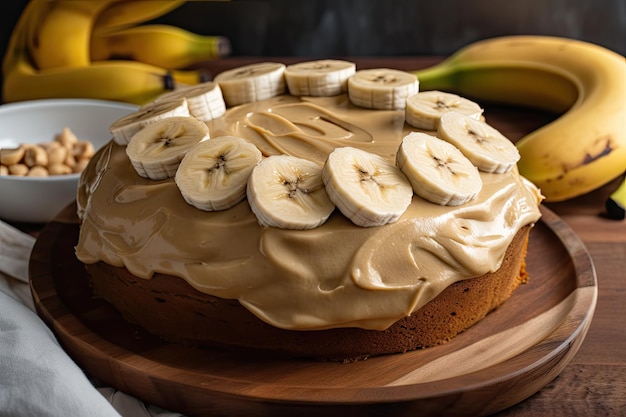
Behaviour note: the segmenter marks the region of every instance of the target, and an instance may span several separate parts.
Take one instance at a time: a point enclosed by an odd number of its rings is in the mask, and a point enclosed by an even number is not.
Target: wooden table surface
[[[532,397],[498,414],[497,417],[565,417],[626,416],[626,318],[626,221],[611,220],[603,217],[604,203],[608,195],[619,184],[617,180],[591,193],[565,202],[545,204],[566,222],[584,242],[595,264],[598,284],[598,301],[592,324],[579,351],[560,375]],[[517,108],[482,102],[488,121],[513,141],[552,120],[556,116],[533,110]],[[434,65],[440,58],[404,58],[351,58],[359,68],[385,67],[412,70]],[[212,75],[225,69],[260,60],[249,58],[229,58],[205,64]],[[301,58],[266,58],[262,60],[277,60],[288,63],[305,60]],[[16,225],[34,234],[41,225]]]

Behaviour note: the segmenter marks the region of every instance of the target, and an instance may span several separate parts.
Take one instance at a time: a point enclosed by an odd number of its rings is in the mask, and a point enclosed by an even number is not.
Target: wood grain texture
[[[465,416],[489,415],[515,404],[534,394],[558,375],[577,352],[588,330],[596,304],[597,289],[593,266],[584,246],[567,225],[548,209],[544,209],[542,221],[532,230],[527,258],[530,283],[519,288],[505,304],[475,326],[445,345],[399,355],[390,355],[346,365],[253,356],[222,350],[189,348],[163,342],[126,323],[109,304],[92,297],[84,269],[72,254],[78,231],[75,207],[71,206],[41,232],[31,258],[31,287],[39,313],[54,330],[66,350],[87,372],[119,389],[166,408],[192,415],[256,415],[269,412],[273,415],[335,415],[350,413],[369,414],[383,412],[388,416],[432,416],[436,415]]]

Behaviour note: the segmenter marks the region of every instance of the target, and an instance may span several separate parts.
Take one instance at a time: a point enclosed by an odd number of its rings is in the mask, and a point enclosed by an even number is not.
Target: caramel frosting
[[[415,195],[408,209],[397,222],[381,227],[360,228],[336,210],[325,224],[312,230],[287,230],[260,227],[246,200],[228,210],[212,212],[198,210],[184,201],[173,179],[154,181],[142,178],[136,174],[122,146],[111,142],[97,153],[82,176],[77,199],[82,225],[76,251],[78,259],[85,263],[103,262],[125,268],[138,277],[148,279],[156,272],[181,277],[197,290],[222,298],[236,299],[259,318],[277,327],[298,330],[355,327],[382,330],[421,307],[454,282],[482,275],[500,268],[506,248],[519,229],[538,220],[541,197],[537,189],[514,169],[506,174],[481,174],[483,187],[477,198],[461,206],[451,207],[432,204]],[[404,111],[368,110],[353,106],[345,95],[322,98],[284,96],[232,108],[221,118],[208,122],[212,138],[224,135],[240,136],[256,145],[264,155],[290,154],[322,163],[333,149],[342,146],[358,147],[393,161],[403,137],[414,129],[404,123]]]

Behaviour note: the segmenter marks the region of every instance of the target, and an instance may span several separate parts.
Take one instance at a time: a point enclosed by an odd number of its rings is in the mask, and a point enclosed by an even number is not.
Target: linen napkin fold
[[[133,397],[109,387],[97,387],[62,348],[51,331],[36,313],[28,282],[28,263],[35,239],[0,220],[0,417],[166,417],[182,416],[144,403]]]
[[[29,258],[36,239],[31,236],[26,234],[1,221],[0,222],[0,291],[14,298],[35,312],[34,305],[28,284],[28,266]]]

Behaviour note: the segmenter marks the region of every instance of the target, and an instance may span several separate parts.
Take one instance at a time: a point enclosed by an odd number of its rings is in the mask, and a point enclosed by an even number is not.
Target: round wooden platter
[[[42,231],[33,250],[30,263],[32,293],[40,316],[53,330],[68,353],[85,371],[112,386],[153,404],[191,416],[317,416],[374,415],[397,416],[483,416],[502,410],[531,396],[557,376],[576,353],[590,325],[597,298],[596,276],[591,259],[583,244],[567,225],[548,209],[543,207],[543,217],[531,232],[527,263],[531,282],[520,287],[507,302],[476,325],[444,345],[408,353],[371,358],[360,362],[345,364],[274,358],[215,349],[198,349],[164,342],[125,322],[108,303],[92,297],[86,275],[73,250],[78,234],[75,206],[71,205]]]

